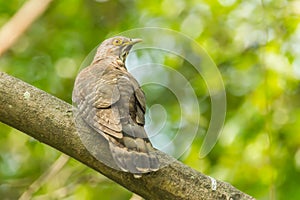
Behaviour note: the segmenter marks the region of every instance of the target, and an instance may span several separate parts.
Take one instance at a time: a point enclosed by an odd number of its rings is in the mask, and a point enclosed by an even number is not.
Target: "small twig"
[[[34,200],[42,200],[57,199],[61,199],[66,198],[69,194],[74,192],[75,188],[76,187],[72,184],[70,184],[64,187],[62,187],[50,193],[43,194],[35,196],[34,195]]]
[[[17,40],[28,28],[46,9],[51,2],[53,0],[28,0],[18,11],[0,30],[0,56],[16,42]]]
[[[29,186],[28,190],[27,190],[23,193],[19,199],[20,200],[27,200],[31,199],[33,193],[35,193],[43,184],[60,171],[65,164],[66,164],[69,159],[69,156],[62,154],[52,165],[49,169],[36,180]]]

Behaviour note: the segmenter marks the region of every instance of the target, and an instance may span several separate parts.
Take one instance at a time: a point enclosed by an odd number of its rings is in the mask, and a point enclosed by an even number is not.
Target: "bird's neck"
[[[117,69],[122,71],[126,71],[127,73],[127,69],[124,62],[119,58],[116,59],[112,62],[114,67]]]
[[[127,71],[127,69],[123,60],[118,57],[113,56],[109,56],[105,57],[99,56],[100,57],[95,56],[93,61],[91,65],[96,64],[99,62],[103,60],[110,60],[106,63],[111,63],[113,67],[119,70],[123,71]]]

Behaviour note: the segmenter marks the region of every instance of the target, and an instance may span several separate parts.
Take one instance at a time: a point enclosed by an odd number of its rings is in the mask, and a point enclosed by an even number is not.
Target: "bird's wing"
[[[136,110],[136,122],[141,125],[144,125],[145,124],[145,120],[144,117],[146,109],[145,96],[143,91],[139,88],[135,88],[135,96],[137,100],[136,103],[137,101]]]
[[[107,134],[117,138],[122,138],[122,128],[118,111],[116,108],[111,106],[119,100],[120,96],[119,92],[116,86],[117,80],[113,75],[103,76],[104,71],[99,71],[93,70],[96,66],[92,66],[92,68],[88,67],[81,71],[77,77],[73,91],[73,101],[76,105],[80,116],[87,124],[100,133],[107,139]]]
[[[119,111],[122,127],[123,138],[119,139],[111,138],[110,148],[114,159],[118,166],[125,171],[129,171],[136,174],[149,172],[158,170],[159,165],[159,161],[154,152],[154,148],[152,146],[143,126],[145,122],[144,120],[145,108],[145,97],[138,83],[130,74],[124,73],[119,76],[117,85],[120,95],[120,99],[111,107],[116,107]]]

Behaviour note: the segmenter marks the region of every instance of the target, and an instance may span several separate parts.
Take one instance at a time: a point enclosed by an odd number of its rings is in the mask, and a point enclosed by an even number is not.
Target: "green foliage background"
[[[193,0],[162,0],[142,1],[122,0],[114,1],[70,0],[54,1],[46,12],[30,28],[11,49],[0,58],[0,69],[70,103],[73,84],[77,72],[86,55],[100,42],[110,36],[132,28],[153,26],[173,29],[186,34],[197,41],[210,55],[218,67],[222,75],[226,89],[227,101],[227,115],[223,131],[218,142],[210,154],[202,159],[197,156],[210,118],[210,102],[203,84],[197,85],[197,79],[193,85],[201,102],[201,111],[200,130],[191,147],[180,160],[188,165],[208,175],[230,183],[239,189],[259,199],[300,199],[300,92],[299,88],[300,70],[300,5],[298,1],[273,0],[250,0],[246,1],[230,0],[209,1]],[[0,124],[0,199],[16,199],[57,160],[61,153],[3,124]],[[132,193],[72,159],[59,172],[48,180],[33,194],[32,199],[130,199]],[[14,0],[8,1],[0,0],[0,27],[5,24],[22,5],[25,0]],[[175,121],[177,117],[176,104],[166,102],[165,107]],[[167,100],[162,96],[148,100],[152,103]],[[165,63],[170,67],[170,62],[177,66],[176,62],[165,59]],[[146,95],[151,97],[151,88],[145,88]],[[187,73],[193,74],[187,68],[182,68]]]

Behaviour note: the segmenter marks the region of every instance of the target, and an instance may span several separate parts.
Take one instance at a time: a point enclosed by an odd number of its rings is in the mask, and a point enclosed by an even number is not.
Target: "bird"
[[[76,107],[78,116],[93,130],[107,141],[110,153],[116,166],[122,171],[134,174],[134,178],[139,178],[143,174],[159,170],[159,159],[155,153],[155,149],[151,143],[144,128],[145,122],[146,102],[144,93],[136,79],[129,73],[125,64],[126,59],[133,45],[142,41],[142,39],[136,38],[134,39],[122,36],[115,36],[104,40],[99,46],[91,64],[87,67],[80,71],[75,80],[72,96],[72,100]]]

